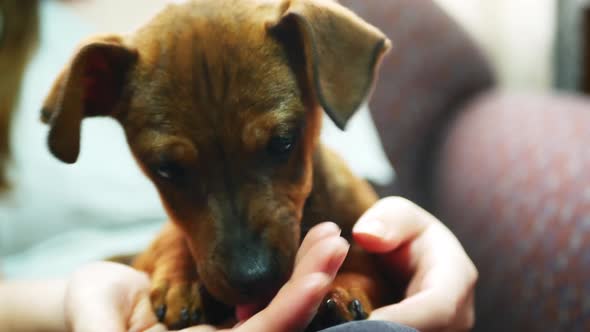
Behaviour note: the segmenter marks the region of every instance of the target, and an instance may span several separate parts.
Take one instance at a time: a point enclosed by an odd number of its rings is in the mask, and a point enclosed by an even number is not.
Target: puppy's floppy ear
[[[103,116],[112,115],[119,103],[126,85],[127,75],[131,67],[137,61],[137,52],[129,47],[124,46],[121,38],[117,36],[106,36],[93,38],[81,46],[70,63],[58,77],[44,103],[41,116],[42,121],[50,125],[48,144],[50,150],[54,156],[66,163],[74,163],[77,159],[79,154],[81,122],[84,117],[91,116]]]
[[[391,43],[381,31],[365,22],[351,11],[331,0],[284,0],[281,10],[281,16],[277,23],[271,23],[269,28],[290,45],[299,41],[308,81],[317,101],[342,130],[352,115],[368,98],[372,88],[376,71],[382,57],[391,47]],[[288,31],[296,30],[294,34]]]

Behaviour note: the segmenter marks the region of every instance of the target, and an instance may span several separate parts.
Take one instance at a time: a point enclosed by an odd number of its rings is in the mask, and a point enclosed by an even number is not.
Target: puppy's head
[[[312,188],[312,160],[320,129],[321,109],[325,110],[338,125],[343,127],[356,109],[367,99],[378,62],[389,47],[389,41],[377,30],[334,2],[317,0],[253,1],[224,0],[208,1],[202,0],[169,7],[144,27],[129,37],[110,36],[94,38],[84,43],[55,84],[45,103],[43,119],[50,124],[49,147],[54,156],[71,164],[78,158],[81,119],[92,116],[112,116],[123,126],[131,149],[140,166],[156,186],[171,218],[185,233],[205,286],[223,302],[244,304],[275,290],[289,275],[300,239],[300,223],[304,203]]]

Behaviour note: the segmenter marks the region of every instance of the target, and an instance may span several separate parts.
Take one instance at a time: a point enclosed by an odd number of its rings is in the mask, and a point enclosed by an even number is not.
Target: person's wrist
[[[67,281],[63,280],[45,280],[43,281],[7,281],[0,285],[0,330],[16,332],[23,331],[35,331],[62,332],[67,330],[66,325],[64,309],[64,300]]]
[[[48,301],[46,305],[46,311],[44,321],[47,323],[48,331],[60,331],[58,332],[68,331],[65,308],[65,302],[67,287],[69,281],[67,278],[62,280],[57,280],[49,281],[47,287],[51,293],[53,300]]]

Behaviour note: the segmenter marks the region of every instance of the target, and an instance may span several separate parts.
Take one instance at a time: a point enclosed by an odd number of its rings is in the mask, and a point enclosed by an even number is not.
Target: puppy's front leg
[[[168,223],[150,247],[135,260],[134,267],[149,274],[152,282],[151,297],[151,302],[158,319],[168,327],[176,330],[199,324],[219,324],[226,320],[231,314],[230,308],[214,300],[207,292],[204,287],[200,284],[195,263],[181,231],[171,223]]]

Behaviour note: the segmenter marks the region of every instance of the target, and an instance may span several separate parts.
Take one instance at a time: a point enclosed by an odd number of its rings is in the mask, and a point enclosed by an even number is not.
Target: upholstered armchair
[[[395,184],[382,190],[383,194],[399,194],[415,200],[445,222],[458,236],[480,271],[480,280],[477,287],[477,321],[475,331],[590,331],[590,171],[590,97],[555,93],[516,95],[496,89],[493,71],[482,53],[462,29],[431,0],[399,0],[375,1],[341,0],[361,16],[384,30],[393,41],[394,49],[381,69],[380,79],[371,102],[372,114],[389,158],[397,172]]]

